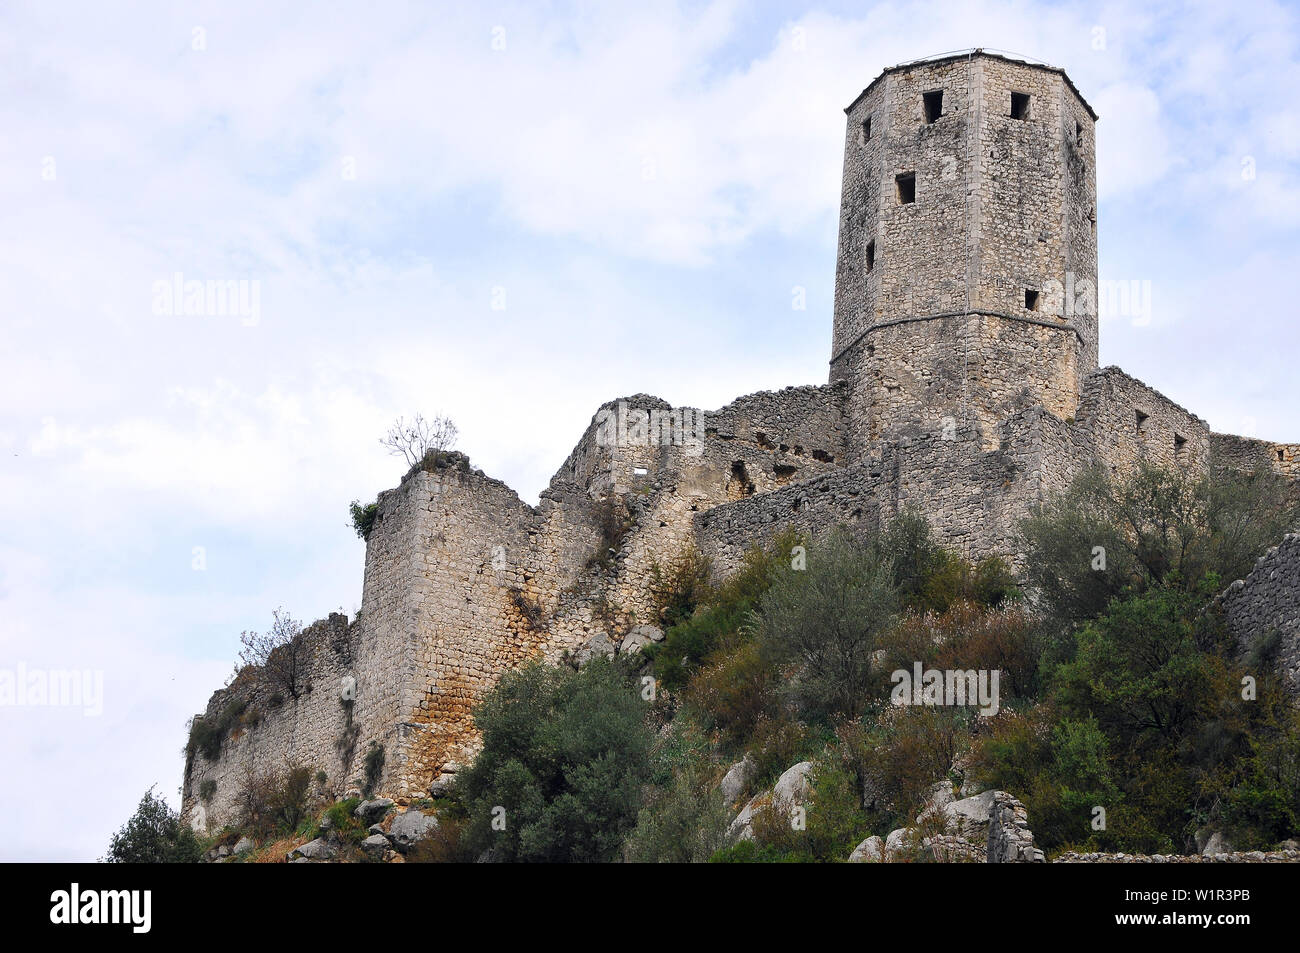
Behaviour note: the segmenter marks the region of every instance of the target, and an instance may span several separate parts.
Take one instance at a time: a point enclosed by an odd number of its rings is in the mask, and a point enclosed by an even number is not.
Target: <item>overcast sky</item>
[[[102,713],[29,705],[0,707],[0,859],[96,859],[150,784],[178,803],[185,723],[231,670],[242,629],[265,629],[278,605],[304,621],[359,608],[364,547],[350,529],[346,505],[393,485],[405,469],[376,440],[398,413],[450,413],[475,464],[534,501],[603,400],[639,392],[713,409],[744,393],[826,380],[845,107],[887,64],[982,45],[1062,65],[1098,113],[1100,277],[1152,282],[1151,320],[1104,320],[1100,354],[1225,430],[1299,442],[1296,307],[1287,290],[1300,270],[1300,123],[1297,9],[1274,3],[1036,5],[1022,2],[540,5],[234,2],[110,4],[8,1],[0,11],[0,668],[102,672]],[[158,295],[173,279],[246,281],[258,296],[243,315],[186,314]]]

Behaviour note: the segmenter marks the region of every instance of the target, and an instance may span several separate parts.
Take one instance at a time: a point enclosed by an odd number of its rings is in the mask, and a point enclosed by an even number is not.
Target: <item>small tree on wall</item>
[[[450,418],[438,414],[428,421],[418,413],[409,424],[400,416],[380,441],[392,455],[402,455],[409,466],[414,467],[422,461],[429,452],[451,450],[458,436],[458,428]]]
[[[300,622],[291,618],[287,612],[277,608],[273,613],[273,627],[266,633],[246,631],[240,635],[241,646],[240,659],[243,664],[257,667],[270,690],[286,692],[296,700],[302,694],[308,651]]]

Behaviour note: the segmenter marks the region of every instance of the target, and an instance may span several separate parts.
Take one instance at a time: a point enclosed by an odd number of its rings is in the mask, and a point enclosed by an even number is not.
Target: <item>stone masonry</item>
[[[382,747],[385,761],[376,794],[420,798],[449,762],[467,762],[477,753],[472,707],[503,673],[533,658],[559,663],[595,638],[618,643],[632,626],[655,622],[650,588],[656,572],[693,546],[709,558],[717,576],[733,571],[746,549],[791,526],[812,534],[841,523],[871,533],[908,508],[927,517],[941,542],[971,557],[999,555],[1017,562],[1016,525],[1033,504],[1067,488],[1083,467],[1099,464],[1121,473],[1144,460],[1200,474],[1209,466],[1272,470],[1300,479],[1300,446],[1210,433],[1206,422],[1115,367],[1098,368],[1095,114],[1062,70],[975,51],[887,68],[848,108],[829,383],[751,394],[708,413],[640,394],[602,404],[535,507],[455,454],[436,454],[379,497],[377,518],[367,540],[362,609],[355,620],[335,615],[308,628],[307,692],[274,699],[249,675],[214,694],[201,718],[217,719],[234,704],[244,711],[214,760],[196,752],[186,763],[182,813],[193,825],[213,829],[237,819],[239,789],[251,772],[293,763],[325,774],[322,795],[339,796],[362,785],[366,753]],[[1225,598],[1228,618],[1251,634],[1275,627],[1295,643],[1300,556],[1292,537]]]

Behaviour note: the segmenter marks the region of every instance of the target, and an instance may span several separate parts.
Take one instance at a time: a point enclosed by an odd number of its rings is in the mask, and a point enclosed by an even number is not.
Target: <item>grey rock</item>
[[[336,851],[324,838],[318,838],[292,849],[287,856],[289,861],[294,862],[301,860],[328,860],[336,857]]]
[[[361,848],[367,853],[380,855],[389,850],[391,846],[388,839],[381,834],[375,834],[362,841]]]
[[[455,775],[444,775],[431,782],[429,789],[429,793],[432,798],[441,798],[449,795],[453,787]]]
[[[729,805],[735,802],[744,790],[757,767],[757,763],[751,754],[747,753],[742,760],[732,765],[721,780],[720,789],[724,802]]]
[[[252,851],[255,846],[254,842],[247,836],[242,836],[233,847],[233,854],[240,855]]]
[[[397,849],[404,852],[438,828],[437,819],[431,815],[427,815],[416,809],[410,809],[394,817],[389,833],[389,838]]]
[[[363,823],[371,824],[381,820],[394,805],[394,801],[388,797],[364,801],[354,810],[354,816],[361,819]]]
[[[867,863],[872,862],[877,863],[885,861],[885,844],[879,836],[874,835],[866,839],[855,848],[848,859],[848,863]]]
[[[574,660],[579,667],[583,667],[598,656],[613,657],[618,650],[606,632],[601,631],[595,634],[574,653]]]

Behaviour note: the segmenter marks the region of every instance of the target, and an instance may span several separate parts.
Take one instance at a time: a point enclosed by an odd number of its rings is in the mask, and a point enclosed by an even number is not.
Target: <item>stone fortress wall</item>
[[[1261,466],[1300,479],[1300,447],[1212,433],[1204,421],[1116,367],[1097,368],[1097,312],[1072,308],[1079,281],[1096,282],[1094,114],[1062,71],[976,52],[887,69],[848,109],[830,383],[747,395],[712,413],[680,408],[644,393],[602,404],[535,507],[455,454],[442,454],[381,495],[367,546],[362,608],[355,621],[336,614],[308,629],[310,692],[274,704],[250,677],[214,693],[204,714],[211,719],[237,699],[258,715],[225,739],[218,759],[195,755],[185,767],[183,814],[210,829],[236,820],[239,788],[250,771],[295,762],[325,773],[324,793],[337,797],[360,786],[370,745],[383,746],[386,760],[377,791],[396,798],[421,798],[449,761],[466,762],[477,752],[471,708],[504,673],[535,657],[556,664],[588,645],[617,644],[636,625],[655,622],[650,591],[654,573],[693,546],[710,559],[716,575],[734,571],[745,551],[791,526],[813,535],[841,523],[872,533],[909,508],[927,517],[940,541],[972,558],[997,555],[1018,561],[1016,526],[1032,505],[1066,489],[1083,467],[1099,464],[1122,474],[1143,460],[1200,474],[1213,465],[1248,471]],[[1294,633],[1296,547],[1289,542],[1225,598],[1229,619],[1253,632],[1272,621]],[[899,202],[899,175],[915,174],[913,201]],[[355,701],[345,706],[339,692],[345,679],[355,679]],[[1031,310],[1024,292],[1040,295]]]

